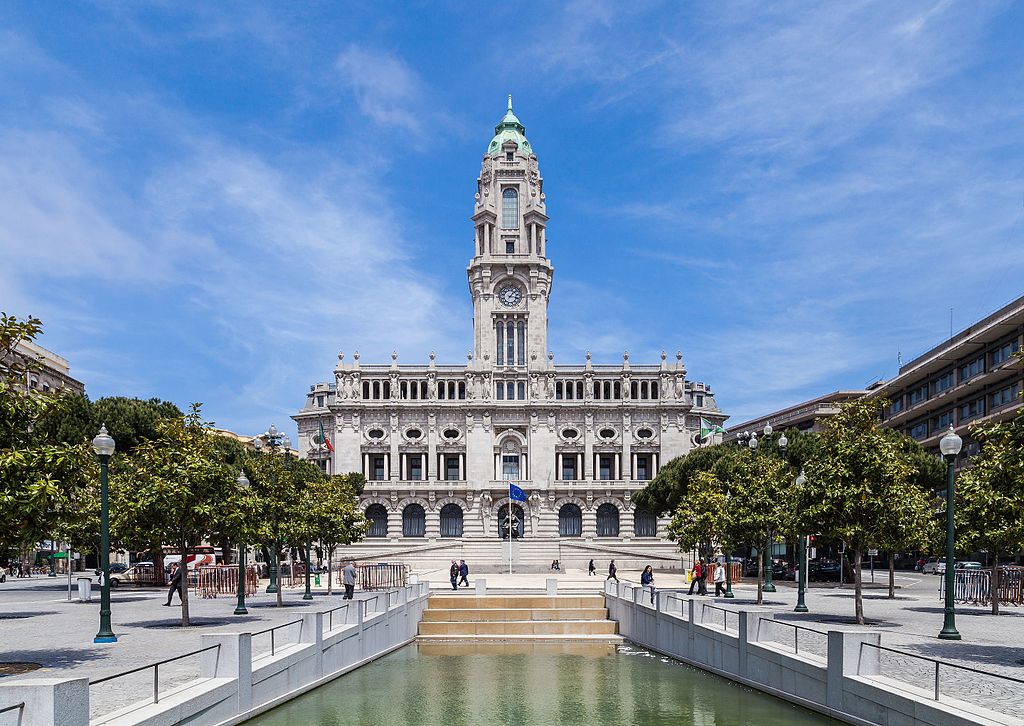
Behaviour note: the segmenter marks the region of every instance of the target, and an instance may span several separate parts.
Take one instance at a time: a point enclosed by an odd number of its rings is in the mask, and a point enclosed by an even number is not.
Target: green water
[[[392,726],[415,724],[531,726],[621,724],[721,726],[798,726],[840,723],[697,669],[634,647],[585,645],[483,645],[415,644],[399,650],[248,722],[252,726],[348,726],[353,725]]]

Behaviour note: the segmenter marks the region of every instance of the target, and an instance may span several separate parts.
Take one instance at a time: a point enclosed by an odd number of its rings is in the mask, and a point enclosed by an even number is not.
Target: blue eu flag
[[[527,502],[527,497],[524,491],[519,487],[509,482],[509,496],[510,500],[523,502]]]

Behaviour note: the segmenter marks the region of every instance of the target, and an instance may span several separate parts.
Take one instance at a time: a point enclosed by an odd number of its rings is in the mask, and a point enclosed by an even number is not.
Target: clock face
[[[505,307],[515,307],[522,301],[522,294],[519,288],[513,285],[508,285],[501,288],[498,293],[498,299]]]

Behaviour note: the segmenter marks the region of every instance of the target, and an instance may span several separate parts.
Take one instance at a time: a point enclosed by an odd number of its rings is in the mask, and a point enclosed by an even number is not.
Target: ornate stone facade
[[[474,311],[474,349],[464,365],[438,365],[432,352],[426,365],[400,365],[395,352],[389,365],[364,365],[356,352],[348,362],[340,352],[332,382],[311,385],[303,410],[296,415],[299,450],[331,473],[361,471],[367,480],[361,504],[373,524],[367,541],[351,548],[347,556],[441,563],[461,555],[479,564],[507,562],[508,550],[498,535],[508,536],[508,481],[514,481],[528,494],[527,503],[514,505],[517,565],[546,567],[554,559],[577,565],[591,558],[650,561],[665,567],[681,563],[674,544],[663,538],[667,521],[633,507],[631,496],[656,475],[660,465],[698,445],[701,417],[718,424],[725,420],[708,385],[688,380],[680,352],[652,365],[632,365],[627,352],[619,365],[594,365],[589,352],[583,365],[555,365],[547,347],[547,310],[554,272],[547,254],[545,192],[536,157],[510,104],[512,99],[482,162],[474,205],[474,253],[467,270]],[[331,454],[318,438],[321,423],[334,449]]]

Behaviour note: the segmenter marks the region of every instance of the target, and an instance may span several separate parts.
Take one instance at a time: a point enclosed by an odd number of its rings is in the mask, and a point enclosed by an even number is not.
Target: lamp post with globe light
[[[938,635],[938,639],[960,640],[961,636],[955,625],[954,590],[955,585],[954,558],[954,467],[955,461],[962,448],[962,440],[956,433],[951,423],[949,429],[939,442],[940,450],[947,464],[946,525],[945,589],[944,620],[943,627]]]
[[[798,541],[797,561],[798,573],[798,598],[796,606],[794,612],[809,612],[805,602],[805,596],[807,579],[806,562],[806,535],[800,533]],[[802,489],[807,480],[803,470],[801,470],[795,481],[797,488]]]
[[[265,438],[270,449],[270,455],[276,455],[278,447],[284,448],[286,457],[291,444],[289,437],[285,434],[277,430],[276,426],[272,423],[267,432],[252,439],[252,444],[257,456],[263,452],[263,439]],[[272,542],[269,548],[270,561],[268,565],[268,571],[269,581],[266,591],[269,595],[276,593],[278,589],[277,542]]]
[[[773,582],[772,553],[774,536],[769,536],[768,545],[761,554],[764,568],[764,579],[763,592],[776,592],[776,588]],[[756,432],[743,432],[737,436],[740,441],[745,441],[751,453],[752,460],[756,460],[759,443]],[[785,460],[788,439],[783,432],[777,442],[780,457]],[[773,427],[768,423],[763,428],[763,435],[767,438],[774,432]]]
[[[246,554],[247,544],[242,540],[239,544],[238,577],[238,583],[237,604],[233,614],[238,615],[246,615],[248,612],[245,603],[245,594]],[[235,481],[242,493],[247,491],[250,487],[250,483],[243,471],[239,471],[241,472]]]
[[[115,440],[109,435],[104,424],[100,430],[92,442],[93,449],[100,463],[101,532],[100,555],[100,566],[102,575],[99,631],[94,638],[94,643],[109,643],[118,642],[111,626],[109,544],[108,463],[116,448]]]

